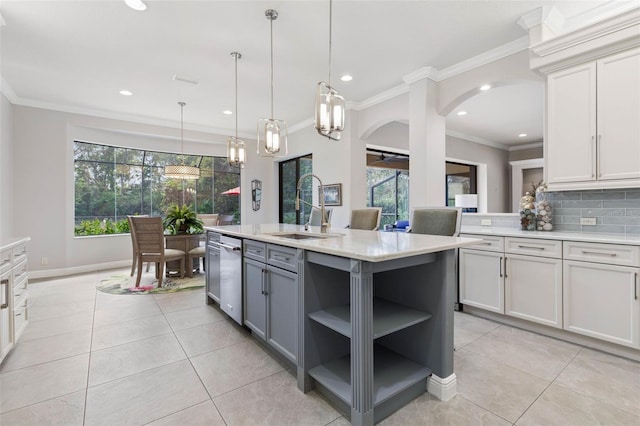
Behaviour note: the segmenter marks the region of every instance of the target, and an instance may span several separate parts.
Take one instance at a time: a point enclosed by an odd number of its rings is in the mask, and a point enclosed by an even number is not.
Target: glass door
[[[300,203],[300,210],[296,212],[295,203],[298,181],[303,174],[312,173],[312,154],[284,161],[279,163],[279,222],[290,224],[303,224],[308,221],[311,209],[313,185],[313,180],[309,178],[304,180],[301,187],[300,199],[310,204]]]

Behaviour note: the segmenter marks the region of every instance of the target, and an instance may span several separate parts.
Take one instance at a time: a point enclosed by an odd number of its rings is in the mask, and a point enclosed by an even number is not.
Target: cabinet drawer
[[[266,243],[249,240],[244,240],[243,244],[244,256],[262,262],[266,262]]]
[[[495,236],[475,234],[461,234],[460,237],[477,238],[481,238],[483,241],[472,246],[464,247],[467,249],[471,249],[491,251],[502,252],[504,249],[504,237],[499,236]]]
[[[27,276],[27,264],[26,257],[21,263],[13,267],[13,278],[14,286],[18,284],[18,282],[25,280],[26,280]]]
[[[26,243],[25,243],[18,245],[13,248],[13,260],[14,264],[23,260],[26,260],[27,254],[27,250]]]
[[[14,302],[15,300],[14,306],[18,306],[17,305],[22,299],[27,297],[27,285],[28,281],[25,276],[25,278],[20,280],[17,284],[14,285]]]
[[[20,335],[21,335],[28,323],[28,306],[26,298],[22,303],[14,308],[14,324],[15,340],[17,341]]]
[[[296,257],[297,250],[293,248],[286,247],[268,244],[267,247],[267,263],[271,265],[279,267],[297,273],[297,255]]]
[[[531,255],[543,257],[562,258],[562,241],[556,240],[550,240],[526,238],[505,237],[505,253]]]
[[[9,269],[11,266],[12,254],[12,250],[8,249],[10,250],[5,250],[1,252],[0,253],[0,273],[2,273]]]
[[[611,244],[565,241],[563,248],[563,256],[565,260],[575,260],[626,266],[640,266],[640,247],[636,246]]]

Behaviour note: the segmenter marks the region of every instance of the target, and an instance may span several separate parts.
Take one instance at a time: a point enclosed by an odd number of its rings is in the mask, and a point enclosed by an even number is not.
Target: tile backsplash
[[[635,235],[640,235],[640,189],[632,189],[550,192],[547,197],[551,203],[553,216],[554,230],[584,232],[596,232]],[[580,218],[596,218],[596,225],[580,225]]]
[[[552,205],[553,229],[557,231],[635,235],[640,235],[640,188],[632,189],[547,192],[547,198]],[[520,216],[516,214],[462,214],[462,226],[481,226],[483,220],[490,219],[491,227],[512,228],[520,228]],[[580,225],[580,218],[596,218],[596,225]]]

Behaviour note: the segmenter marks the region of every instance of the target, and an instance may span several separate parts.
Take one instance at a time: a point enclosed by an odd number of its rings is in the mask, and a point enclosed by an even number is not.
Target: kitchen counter
[[[463,226],[461,229],[461,234],[491,235],[498,236],[532,238],[556,240],[586,242],[620,244],[635,245],[640,245],[640,235],[609,234],[597,233],[564,232],[560,231],[523,231],[519,229],[511,228],[485,227],[481,226]]]
[[[378,262],[437,252],[474,244],[480,242],[474,239],[392,232],[374,232],[370,231],[333,228],[326,234],[320,234],[320,227],[310,226],[308,231],[304,231],[304,226],[283,224],[261,224],[257,225],[234,225],[207,227],[204,229],[215,231],[227,235],[291,247],[358,260],[373,262]],[[331,236],[327,238],[307,239],[297,239],[285,238],[274,234],[280,233],[297,233],[309,235]]]
[[[295,361],[299,391],[308,392],[314,389],[320,392],[356,425],[373,425],[426,391],[446,401],[456,395],[456,378],[453,368],[453,317],[456,281],[456,249],[478,243],[479,239],[343,229],[331,229],[328,234],[320,234],[320,227],[310,227],[306,232],[303,226],[278,224],[206,226],[210,239],[218,235],[243,239],[243,270],[244,324],[254,331],[256,321],[266,317],[265,332],[253,335]],[[295,272],[282,271],[277,267],[285,259]],[[250,250],[263,256],[263,263],[256,263]],[[295,248],[295,254],[283,254],[281,246]],[[268,309],[255,302],[264,297]],[[284,286],[283,276],[294,285]],[[272,317],[274,313],[281,317],[289,312],[287,319]],[[286,347],[283,351],[283,342],[294,342]],[[250,266],[259,273],[249,273]]]

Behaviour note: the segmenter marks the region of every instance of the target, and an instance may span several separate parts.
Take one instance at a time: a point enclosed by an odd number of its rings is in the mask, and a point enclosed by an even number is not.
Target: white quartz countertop
[[[572,232],[552,231],[548,232],[540,231],[523,231],[519,229],[511,228],[499,228],[476,226],[463,226],[461,229],[461,234],[487,235],[513,237],[534,238],[556,240],[619,244],[640,245],[640,235],[607,234],[601,233],[590,233]]]
[[[469,238],[439,236],[394,232],[387,232],[341,229],[330,229],[327,234],[320,234],[320,227],[310,226],[308,231],[304,231],[304,226],[280,224],[260,224],[256,225],[233,225],[206,227],[204,229],[218,232],[224,235],[249,239],[328,254],[347,258],[373,262],[378,262],[453,249],[478,243],[479,239]],[[276,235],[279,233],[292,233],[330,235],[332,237],[319,239],[296,239],[286,238]]]

